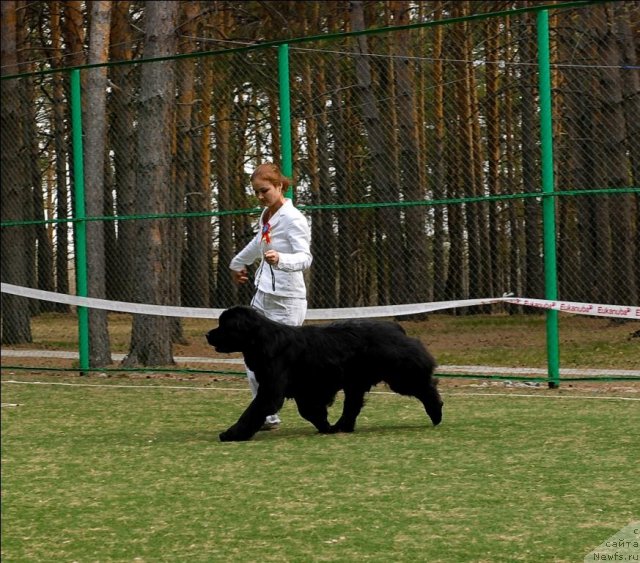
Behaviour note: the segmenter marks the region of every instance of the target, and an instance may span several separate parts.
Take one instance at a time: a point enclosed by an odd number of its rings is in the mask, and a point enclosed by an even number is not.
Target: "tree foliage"
[[[53,220],[35,227],[3,227],[3,269],[3,281],[69,293],[73,285],[73,236],[66,220],[74,216],[68,68],[108,60],[110,65],[82,70],[89,214],[107,218],[90,227],[90,296],[158,304],[223,307],[250,299],[250,289],[232,287],[227,269],[228,259],[252,237],[255,215],[236,212],[255,208],[247,176],[260,161],[281,159],[277,49],[261,43],[388,27],[390,32],[290,42],[290,86],[296,201],[311,219],[314,262],[308,280],[311,307],[353,306],[490,296],[512,291],[531,298],[544,297],[537,76],[536,15],[528,13],[410,29],[406,25],[528,7],[530,3],[499,1],[267,2],[192,1],[180,2],[3,2],[2,76],[32,73],[2,80],[2,221]],[[616,190],[638,186],[640,81],[637,66],[638,4],[633,2],[609,2],[551,11],[551,30],[556,190],[581,194],[558,198],[558,273],[561,299],[626,304],[638,303],[640,231],[638,194]],[[129,364],[171,362],[171,343],[182,339],[180,322],[135,317]],[[3,296],[3,341],[29,340],[28,315],[21,300]],[[95,353],[95,364],[107,362],[107,348]],[[107,342],[106,324],[101,320],[96,331]],[[143,61],[180,54],[179,60]],[[139,218],[161,214],[172,218]]]

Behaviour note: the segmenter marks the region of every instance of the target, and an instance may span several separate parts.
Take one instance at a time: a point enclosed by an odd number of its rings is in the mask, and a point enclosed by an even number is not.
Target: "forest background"
[[[250,300],[250,290],[232,286],[226,264],[253,234],[256,214],[247,174],[262,160],[282,160],[279,103],[278,48],[270,42],[289,40],[291,124],[296,203],[311,222],[314,263],[308,279],[310,307],[350,307],[500,296],[506,291],[530,298],[544,298],[544,278],[536,18],[539,2],[466,1],[312,2],[254,2],[2,1],[2,282],[64,293],[75,292],[74,218],[77,212],[70,108],[71,68],[81,68],[83,152],[89,294],[94,297],[161,305],[221,307]],[[637,2],[549,2],[553,102],[559,297],[567,301],[637,305],[640,285],[640,136],[639,7]],[[171,344],[183,338],[180,318],[135,316],[128,364],[163,365],[171,362]],[[31,318],[47,311],[68,312],[68,306],[2,294],[2,341],[11,344],[31,341]],[[92,365],[110,364],[108,321],[105,311],[91,310]],[[376,34],[325,36],[377,28],[390,28]],[[410,25],[452,19],[446,24],[414,28]]]

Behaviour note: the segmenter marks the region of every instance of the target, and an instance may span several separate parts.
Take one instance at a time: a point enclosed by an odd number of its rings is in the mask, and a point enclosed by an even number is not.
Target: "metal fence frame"
[[[539,84],[539,121],[541,160],[541,181],[540,192],[507,196],[486,196],[478,198],[461,198],[459,204],[475,201],[494,201],[499,199],[536,197],[541,199],[542,208],[545,298],[554,302],[558,298],[556,240],[556,199],[560,197],[586,194],[597,195],[598,190],[563,192],[556,192],[554,186],[553,120],[549,28],[549,10],[584,6],[603,2],[599,0],[567,2],[559,4],[541,5],[518,9],[415,24],[321,36],[303,37],[292,40],[272,42],[229,50],[240,52],[271,47],[278,47],[279,108],[282,163],[283,174],[290,176],[293,171],[293,153],[291,137],[291,119],[289,65],[289,45],[298,43],[435,26],[496,17],[509,17],[529,12],[536,13]],[[86,217],[84,205],[84,163],[82,137],[82,97],[80,74],[85,69],[118,64],[132,64],[190,57],[216,56],[215,52],[152,59],[90,65],[62,70],[69,74],[71,110],[75,213],[75,218],[68,220],[74,224],[75,264],[77,297],[88,297],[86,238],[86,227],[89,221],[115,218]],[[556,388],[560,385],[558,310],[548,309],[546,315],[547,381],[549,388]],[[84,373],[89,371],[89,331],[88,308],[79,305],[77,310],[79,338],[79,370]],[[404,202],[404,204],[440,205],[442,201]],[[633,187],[616,190],[621,193],[640,193],[640,188]],[[301,206],[311,212],[324,206]],[[188,213],[179,215],[184,217],[197,215]],[[3,80],[17,77],[7,75]]]

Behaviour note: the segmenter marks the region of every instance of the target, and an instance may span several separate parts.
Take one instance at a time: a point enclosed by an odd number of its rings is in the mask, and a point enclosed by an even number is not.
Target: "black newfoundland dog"
[[[437,380],[432,376],[436,363],[419,340],[407,336],[403,328],[396,323],[362,320],[343,321],[324,325],[307,325],[300,327],[291,327],[268,319],[261,313],[249,307],[237,306],[224,311],[219,318],[219,327],[207,332],[207,341],[221,353],[243,352],[246,365],[255,373],[259,386],[257,395],[235,424],[219,435],[221,441],[247,441],[261,428],[266,416],[280,411],[286,397],[294,399],[301,416],[310,422],[322,433],[353,432],[367,392],[378,383],[384,382],[396,393],[419,398],[434,425],[441,423],[443,403],[437,389]],[[344,403],[342,415],[333,426],[328,421],[328,409],[339,390],[344,390]]]

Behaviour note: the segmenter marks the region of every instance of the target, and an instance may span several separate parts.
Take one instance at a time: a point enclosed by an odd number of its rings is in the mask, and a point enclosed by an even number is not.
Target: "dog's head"
[[[236,306],[226,310],[219,316],[218,327],[209,331],[206,336],[208,343],[221,353],[243,352],[255,345],[256,338],[263,324],[264,318],[258,311],[249,307],[241,306]]]

